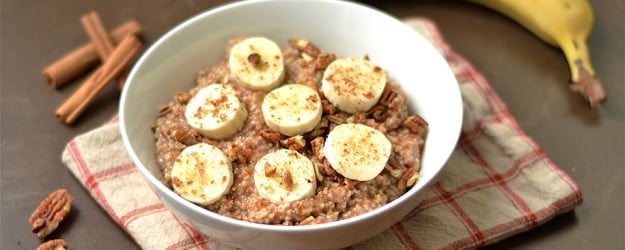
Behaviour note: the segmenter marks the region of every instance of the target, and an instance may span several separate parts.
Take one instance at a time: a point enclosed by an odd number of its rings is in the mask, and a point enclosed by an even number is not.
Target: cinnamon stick
[[[107,31],[98,13],[94,11],[91,11],[81,17],[81,22],[92,43],[95,47],[101,61],[106,61],[112,52],[114,48],[113,42],[107,33]],[[124,70],[121,75],[117,79],[119,90],[123,87],[128,74],[127,70]]]
[[[55,114],[64,124],[72,124],[82,113],[85,109],[104,88],[125,69],[125,68],[139,53],[142,48],[141,42],[133,35],[128,35],[123,39],[113,51],[110,56],[80,87],[77,91],[73,94],[56,110]]]
[[[98,13],[94,11],[91,11],[81,17],[81,22],[85,30],[89,37],[91,42],[95,47],[96,51],[103,62],[108,59],[114,48],[113,43],[111,39],[108,35],[105,27]]]
[[[94,66],[100,61],[95,46],[90,42],[73,50],[43,69],[42,74],[52,88],[58,88],[79,76],[86,71]],[[125,37],[128,35],[140,36],[142,32],[142,28],[136,20],[129,20],[117,27],[109,34],[112,40],[116,43],[120,42]]]

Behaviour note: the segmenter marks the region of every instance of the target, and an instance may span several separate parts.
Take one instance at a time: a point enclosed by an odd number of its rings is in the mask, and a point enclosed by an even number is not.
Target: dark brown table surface
[[[495,249],[624,249],[624,155],[625,151],[624,60],[624,2],[617,0],[592,0],[596,15],[594,31],[589,40],[593,63],[605,86],[609,100],[598,110],[591,110],[581,98],[568,90],[569,74],[565,59],[559,49],[551,47],[511,20],[487,9],[461,1],[377,1],[376,6],[399,17],[417,15],[427,17],[435,21],[452,47],[471,62],[487,79],[509,108],[523,129],[542,146],[551,159],[577,182],[584,194],[584,203],[572,212],[559,216],[539,227],[491,246]],[[52,113],[79,85],[80,80],[58,91],[48,87],[40,74],[41,68],[88,39],[79,22],[80,15],[90,10],[98,11],[109,29],[129,18],[136,18],[144,28],[144,41],[149,45],[175,24],[224,1],[179,0],[175,1],[159,0],[106,1],[90,0],[21,1],[2,0],[0,5],[1,15],[1,168],[0,249],[35,249],[40,242],[30,231],[28,217],[44,196],[58,188],[68,188],[75,198],[72,214],[54,235],[68,241],[71,249],[137,249],[138,245],[110,219],[61,163],[60,156],[65,145],[72,137],[89,130],[108,120],[117,112],[119,93],[114,87],[108,88],[73,126],[62,125]]]

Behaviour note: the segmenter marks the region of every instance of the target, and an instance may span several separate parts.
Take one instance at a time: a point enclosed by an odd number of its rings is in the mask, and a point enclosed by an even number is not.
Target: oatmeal
[[[186,92],[177,93],[170,103],[161,107],[153,129],[156,145],[156,157],[161,167],[166,185],[173,189],[177,177],[172,175],[172,170],[183,149],[198,144],[207,144],[220,149],[229,161],[233,178],[219,198],[207,203],[194,202],[213,212],[237,219],[264,224],[299,225],[326,223],[356,216],[377,208],[399,197],[418,180],[423,137],[428,124],[422,118],[409,112],[407,97],[397,82],[376,76],[366,86],[361,94],[352,99],[346,98],[337,90],[354,83],[349,81],[340,87],[321,87],[336,78],[339,72],[330,75],[325,71],[332,63],[343,58],[323,51],[306,39],[293,39],[278,54],[250,52],[253,46],[244,48],[249,57],[242,57],[236,62],[230,59],[232,54],[242,50],[235,47],[247,39],[235,38],[226,47],[226,58],[219,63],[198,72],[195,87]],[[231,120],[237,121],[235,130],[227,130],[231,135],[225,138],[207,135],[206,131],[190,125],[185,113],[189,104],[203,89],[214,84],[221,84],[233,92],[244,108],[237,117],[234,112]],[[341,147],[342,153],[327,145],[328,136],[338,125],[359,124],[355,128],[366,127],[368,133],[378,133],[368,143],[344,141],[348,147]],[[275,102],[262,106],[269,92],[292,84],[305,99],[292,105]],[[337,168],[340,164],[359,161],[350,151],[366,151],[381,158],[371,162],[372,168],[349,169]],[[281,160],[269,160],[264,156],[278,154],[296,157],[306,171],[271,165]],[[241,68],[241,63],[247,63],[259,71],[270,71],[269,76],[250,74],[245,67],[237,72],[232,72],[233,67]],[[380,74],[384,72],[365,57],[361,68]],[[302,113],[307,112],[287,123],[284,114]],[[282,199],[276,199],[277,189],[287,192]],[[349,150],[355,145],[367,145],[364,150]],[[343,138],[343,134],[329,137],[333,141]],[[301,91],[302,85],[313,92]],[[264,179],[277,176],[275,182]],[[273,119],[266,117],[272,112]],[[282,111],[273,111],[284,106]],[[218,124],[223,119],[216,117]]]

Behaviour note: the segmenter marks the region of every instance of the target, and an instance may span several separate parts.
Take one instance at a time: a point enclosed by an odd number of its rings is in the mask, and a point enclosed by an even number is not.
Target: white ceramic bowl
[[[462,104],[456,80],[442,56],[420,35],[396,19],[379,11],[356,3],[326,0],[306,0],[300,1],[269,0],[259,1],[236,2],[208,10],[178,25],[153,44],[138,61],[131,72],[122,94],[120,106],[120,121],[123,140],[132,159],[151,187],[171,210],[183,220],[214,239],[236,247],[255,249],[334,249],[348,246],[370,238],[387,229],[407,214],[417,205],[426,186],[433,181],[447,160],[455,146],[459,134],[462,118]],[[284,47],[288,38],[307,37],[321,48],[341,56],[361,56],[366,54],[389,73],[391,77],[400,83],[409,95],[413,111],[419,114],[430,123],[422,159],[421,179],[404,195],[380,208],[362,215],[336,222],[317,225],[295,226],[262,225],[238,220],[216,214],[184,200],[165,186],[155,156],[154,138],[150,128],[155,122],[158,107],[169,102],[177,91],[188,90],[193,86],[196,72],[221,60],[228,40],[239,35],[261,35],[272,39]]]

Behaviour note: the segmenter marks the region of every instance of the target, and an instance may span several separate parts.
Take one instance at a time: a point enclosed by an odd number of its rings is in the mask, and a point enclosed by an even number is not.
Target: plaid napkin
[[[459,249],[483,246],[535,227],[562,213],[572,210],[582,202],[582,195],[576,183],[551,161],[539,145],[524,133],[507,109],[479,72],[447,45],[431,21],[420,18],[412,18],[404,21],[432,42],[446,58],[458,79],[464,102],[464,119],[460,139],[439,180],[430,187],[423,201],[403,220],[374,238],[350,247],[354,249]],[[110,122],[75,138],[69,142],[62,156],[63,162],[119,226],[133,237],[143,249],[229,249],[229,247],[213,240],[183,222],[168,210],[147,185],[127,154],[121,139],[117,118]]]

